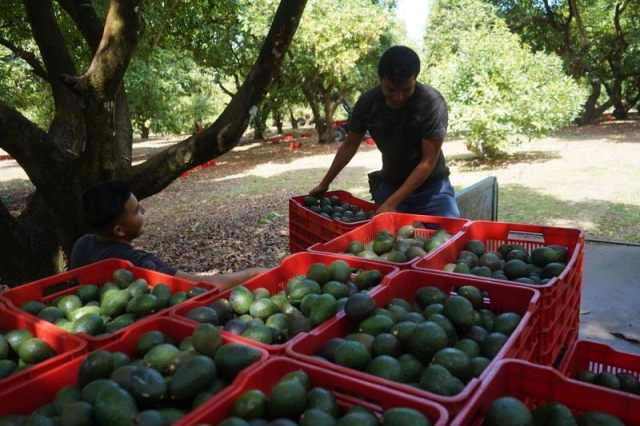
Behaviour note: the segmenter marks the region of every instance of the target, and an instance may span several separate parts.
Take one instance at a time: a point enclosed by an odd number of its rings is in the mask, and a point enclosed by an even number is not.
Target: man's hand
[[[385,202],[376,210],[375,215],[383,213],[392,212],[390,213],[396,212],[396,205],[390,204],[392,203]]]
[[[329,190],[328,186],[322,185],[318,185],[310,191],[309,190],[309,195],[313,196],[317,196],[323,194]]]

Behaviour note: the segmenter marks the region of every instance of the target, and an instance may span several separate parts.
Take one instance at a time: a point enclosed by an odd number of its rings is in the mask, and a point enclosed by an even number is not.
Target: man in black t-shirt
[[[70,268],[76,268],[110,258],[129,260],[135,266],[152,270],[196,282],[206,282],[214,285],[221,291],[234,287],[268,270],[264,268],[250,268],[232,273],[207,276],[201,276],[187,273],[167,264],[151,253],[133,247],[133,240],[143,233],[143,217],[145,210],[131,191],[128,183],[117,181],[110,181],[93,185],[83,192],[80,202],[84,222],[96,233],[83,235],[74,245],[70,259]]]
[[[379,205],[377,213],[398,211],[408,213],[454,217],[460,216],[455,197],[455,192],[449,180],[449,172],[441,148],[447,134],[448,118],[447,105],[442,95],[434,88],[416,81],[420,68],[419,56],[406,46],[394,46],[387,50],[380,59],[378,69],[380,84],[362,94],[355,105],[349,123],[349,132],[347,138],[338,149],[331,166],[318,186],[310,191],[310,195],[320,195],[328,190],[330,184],[355,155],[367,130],[382,154],[382,171],[370,174],[371,192],[375,203]]]

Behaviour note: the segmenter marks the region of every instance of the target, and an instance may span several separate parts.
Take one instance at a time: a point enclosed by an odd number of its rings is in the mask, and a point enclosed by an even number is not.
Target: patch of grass
[[[520,185],[508,184],[500,187],[499,206],[499,220],[506,218],[512,222],[561,227],[578,228],[585,230],[587,238],[629,242],[640,242],[640,212],[636,205],[597,200],[587,200],[580,202],[563,200],[551,195]]]

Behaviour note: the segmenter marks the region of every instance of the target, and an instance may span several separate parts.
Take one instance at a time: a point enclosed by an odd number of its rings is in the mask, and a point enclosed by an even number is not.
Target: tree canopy
[[[580,112],[583,95],[577,83],[564,74],[559,58],[541,52],[533,53],[528,46],[521,43],[519,37],[511,33],[503,20],[497,16],[495,8],[478,0],[440,0],[433,11],[424,41],[426,50],[424,72],[428,81],[443,93],[450,109],[450,132],[465,137],[468,149],[479,155],[493,157],[507,154],[511,146],[519,141],[518,136],[536,137],[570,123]]]
[[[632,0],[488,0],[487,2],[496,5],[500,16],[504,18],[513,32],[517,34],[536,51],[554,53],[561,57],[567,73],[588,87],[590,92],[585,102],[580,123],[591,123],[609,108],[613,108],[613,115],[618,118],[625,118],[629,110],[637,105],[640,98],[640,3]]]

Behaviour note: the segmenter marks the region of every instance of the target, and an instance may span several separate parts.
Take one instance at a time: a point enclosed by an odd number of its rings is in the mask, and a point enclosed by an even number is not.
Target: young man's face
[[[382,93],[385,99],[387,106],[392,109],[398,109],[402,107],[415,91],[416,81],[415,77],[411,77],[411,78],[399,84],[397,84],[386,78],[381,80],[381,85]]]
[[[138,201],[132,193],[125,205],[125,210],[118,219],[118,223],[119,231],[124,234],[123,237],[131,241],[139,236],[143,233],[143,217],[145,210],[143,206]]]

